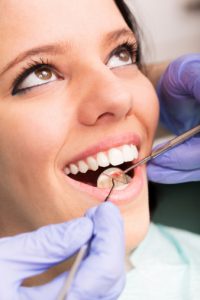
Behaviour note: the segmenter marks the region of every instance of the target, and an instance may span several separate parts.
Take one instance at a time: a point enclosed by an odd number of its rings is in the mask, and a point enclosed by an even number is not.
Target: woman
[[[2,125],[0,130],[1,140],[1,225],[1,236],[4,237],[34,230],[48,224],[64,222],[82,216],[89,208],[101,204],[108,193],[71,179],[67,172],[69,168],[73,174],[73,164],[79,165],[81,160],[88,161],[88,157],[94,158],[101,152],[107,153],[112,148],[117,151],[125,145],[136,145],[139,151],[139,156],[143,158],[150,150],[158,116],[158,105],[155,91],[147,79],[138,68],[139,60],[137,38],[127,24],[113,1],[80,1],[77,8],[77,2],[62,1],[40,2],[23,1],[19,4],[12,1],[1,1],[1,33],[4,42],[1,46],[1,115]],[[127,252],[136,247],[146,234],[149,224],[148,193],[145,166],[135,172],[134,180],[128,189],[114,192],[110,199],[120,208],[125,224]],[[128,147],[129,160],[133,160],[133,155]],[[120,159],[111,154],[109,159]],[[89,168],[96,169],[96,165]],[[103,163],[98,161],[99,166]]]
[[[114,166],[122,168],[145,156],[150,152],[158,118],[158,103],[155,91],[149,81],[140,70],[140,46],[136,31],[127,19],[123,19],[122,1],[92,0],[74,1],[19,1],[2,1],[0,5],[1,16],[0,21],[0,32],[4,42],[0,46],[1,59],[0,66],[1,85],[0,90],[1,105],[0,114],[1,123],[0,134],[1,139],[0,158],[0,185],[1,201],[0,205],[1,237],[11,236],[37,229],[45,225],[65,222],[83,216],[91,207],[100,206],[117,215],[113,220],[106,216],[103,233],[115,232],[115,246],[113,250],[111,239],[104,244],[112,250],[112,255],[119,248],[114,262],[119,265],[117,275],[114,279],[121,282],[123,247],[120,219],[112,205],[100,205],[109,192],[95,187],[99,172]],[[130,253],[143,241],[149,228],[148,185],[145,166],[137,168],[131,176],[131,182],[122,190],[114,190],[109,199],[120,211],[124,222],[125,234],[125,245],[128,261]],[[102,224],[98,227],[102,215],[107,214],[97,209],[97,214],[91,209],[87,215],[87,232],[77,249],[92,236],[92,230],[97,236],[102,229]],[[95,298],[95,288],[90,294],[90,283],[83,293],[75,286],[76,293],[80,293],[76,299],[116,299],[120,289],[110,293],[112,285],[104,286],[105,291],[98,291]],[[13,288],[8,291],[10,300],[19,291],[14,283],[19,281],[15,273]],[[34,261],[37,266],[34,275],[48,267],[48,260],[38,267],[37,255]],[[57,273],[53,270],[50,274],[40,277],[40,283],[45,283],[48,275],[52,279]],[[51,282],[48,286],[50,293],[47,297],[55,299],[56,292],[51,292]],[[144,278],[136,276],[135,280],[137,289]],[[24,274],[22,278],[30,277],[30,271]],[[63,254],[57,258],[57,262],[64,259]],[[140,256],[140,246],[134,255]],[[129,269],[134,262],[130,256]],[[39,299],[37,295],[33,294],[32,299]],[[77,230],[76,240],[81,237]],[[74,248],[65,257],[75,252]],[[29,284],[33,285],[37,282],[32,280]],[[157,228],[152,230],[155,237]],[[11,278],[7,276],[6,283]],[[3,239],[4,245],[7,240]]]

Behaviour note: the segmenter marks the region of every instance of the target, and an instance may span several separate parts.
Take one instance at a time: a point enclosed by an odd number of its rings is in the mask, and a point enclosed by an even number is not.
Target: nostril
[[[98,116],[97,120],[102,119],[111,118],[109,117],[114,117],[114,114],[109,112],[106,112]]]

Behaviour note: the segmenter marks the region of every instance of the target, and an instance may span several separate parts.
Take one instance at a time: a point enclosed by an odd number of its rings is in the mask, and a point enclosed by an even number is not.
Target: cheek
[[[13,211],[19,211],[20,219],[24,218],[27,224],[32,223],[40,226],[47,222],[60,221],[61,210],[56,197],[56,189],[58,185],[55,170],[56,161],[60,150],[67,140],[71,132],[71,121],[73,112],[59,103],[53,105],[56,101],[49,101],[46,99],[47,104],[42,104],[26,102],[15,105],[13,104],[6,107],[2,105],[0,111],[0,118],[2,125],[0,129],[0,137],[1,141],[0,154],[0,197],[6,199],[8,207],[12,205]],[[0,206],[4,205],[0,201]]]
[[[144,92],[142,100],[140,104],[139,109],[140,113],[144,120],[144,123],[152,130],[154,130],[157,124],[159,114],[159,110],[158,101],[157,97],[154,91],[152,89],[150,93],[146,93]]]
[[[55,160],[56,156],[66,139],[70,130],[70,126],[71,112],[68,111],[68,116],[61,107],[54,105],[42,105],[20,104],[17,106],[15,105],[4,114],[0,131],[1,142],[0,159],[3,165],[7,164],[7,167],[14,168],[19,171],[24,167],[24,169],[31,168],[36,169],[47,163]]]
[[[133,100],[133,104],[131,114],[135,115],[138,121],[143,127],[147,133],[148,141],[152,140],[157,126],[159,114],[159,110],[158,99],[154,88],[151,83],[145,75],[139,70],[135,68],[127,68],[126,73],[123,73],[123,77],[126,76],[126,80],[125,84],[129,90]]]
[[[159,115],[159,108],[158,99],[155,91],[153,87],[149,81],[145,78],[143,81],[142,89],[139,90],[136,86],[135,91],[134,103],[133,110],[135,106],[135,113],[148,134],[148,139],[151,143],[157,126]]]

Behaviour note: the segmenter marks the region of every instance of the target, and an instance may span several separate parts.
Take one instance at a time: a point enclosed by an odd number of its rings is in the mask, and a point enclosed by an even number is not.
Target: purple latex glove
[[[87,243],[93,234],[95,234],[88,255],[81,264],[73,283],[68,300],[83,299],[92,300],[100,299],[113,300],[117,299],[123,288],[125,276],[124,267],[124,235],[122,222],[119,211],[115,206],[110,203],[105,203],[96,208],[89,211],[88,216],[61,224],[45,226],[33,232],[0,239],[0,300],[24,300],[41,299],[56,300],[61,288],[66,280],[67,272],[61,275],[49,283],[42,286],[29,288],[21,286],[22,281],[26,278],[41,273],[75,253],[83,244]]]
[[[183,56],[171,63],[161,78],[159,82],[157,90],[160,103],[161,115],[160,117],[163,124],[176,135],[181,133],[199,124],[200,124],[200,54],[192,54]],[[167,152],[161,156],[151,161],[148,165],[148,176],[151,181],[162,183],[177,183],[193,181],[200,181],[200,135],[197,135],[186,142]]]
[[[90,254],[87,259],[83,262],[79,271],[72,285],[72,291],[67,299],[72,300],[94,300],[98,299],[107,300],[117,300],[125,285],[125,251],[124,230],[122,220],[118,208],[108,202],[99,207],[89,210],[87,216],[91,218],[94,223],[94,235],[95,237],[92,241],[90,249]]]

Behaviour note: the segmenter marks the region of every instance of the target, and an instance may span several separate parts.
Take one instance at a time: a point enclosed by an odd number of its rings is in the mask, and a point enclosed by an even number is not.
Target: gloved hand
[[[114,300],[118,297],[123,288],[125,275],[124,270],[124,239],[122,222],[118,209],[110,203],[104,203],[98,207],[91,209],[85,217],[64,223],[55,225],[51,225],[43,227],[34,232],[22,234],[12,237],[0,238],[0,296],[1,300],[22,300],[41,299],[56,300],[59,293],[66,279],[67,273],[63,274],[49,283],[42,286],[30,288],[26,287],[21,287],[21,283],[25,278],[30,277],[45,271],[50,267],[74,254],[82,245],[88,242],[92,235],[94,236],[88,255],[82,262],[75,278],[67,300],[83,299],[81,300],[98,299]]]
[[[161,122],[170,130],[177,135],[199,124],[200,124],[200,54],[191,54],[183,56],[171,63],[161,78],[159,82],[157,90],[160,102],[161,116]],[[157,158],[151,161],[148,165],[148,176],[151,181],[162,183],[177,183],[193,181],[200,181],[200,135],[197,135],[186,142],[169,151]]]

